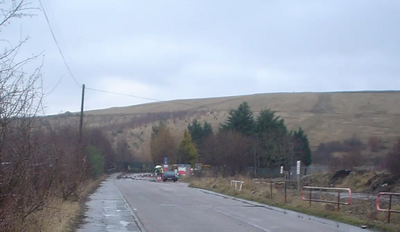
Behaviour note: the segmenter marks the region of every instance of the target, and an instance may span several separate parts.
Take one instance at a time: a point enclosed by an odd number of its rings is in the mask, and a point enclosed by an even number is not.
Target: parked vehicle
[[[175,182],[178,181],[178,178],[175,172],[173,171],[168,171],[164,172],[164,173],[162,177],[163,182],[166,182],[167,180],[171,180]]]

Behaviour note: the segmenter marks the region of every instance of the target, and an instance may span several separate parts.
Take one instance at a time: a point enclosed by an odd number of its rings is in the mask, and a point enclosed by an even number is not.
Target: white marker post
[[[280,169],[280,174],[283,174],[283,166],[281,166]]]
[[[300,187],[301,189],[300,184],[300,165],[301,161],[297,161],[297,170],[296,171],[298,179],[298,191],[300,191]]]

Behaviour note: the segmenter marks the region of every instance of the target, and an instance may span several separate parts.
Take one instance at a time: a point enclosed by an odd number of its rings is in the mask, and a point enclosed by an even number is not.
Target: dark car
[[[163,174],[162,179],[165,183],[168,180],[173,180],[175,183],[178,179],[174,171],[167,171]]]

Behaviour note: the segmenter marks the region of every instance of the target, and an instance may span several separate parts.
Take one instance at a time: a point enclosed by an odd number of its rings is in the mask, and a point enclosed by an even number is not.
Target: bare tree
[[[0,40],[0,46],[3,45],[0,57],[0,137],[0,152],[3,144],[8,125],[13,122],[21,127],[32,126],[29,120],[12,120],[15,119],[25,119],[36,115],[41,106],[43,94],[40,84],[41,72],[41,65],[35,69],[30,73],[24,72],[24,66],[30,62],[38,58],[38,55],[20,60],[17,59],[18,52],[27,41],[28,37],[18,42],[14,47],[8,40]],[[9,1],[0,1],[0,34],[3,30],[3,27],[7,26],[12,19],[32,15],[26,12],[32,9],[29,4],[22,0],[13,0]]]
[[[47,193],[47,189],[50,179],[42,180],[40,175],[46,175],[51,172],[51,168],[38,168],[43,165],[44,157],[38,156],[40,147],[37,144],[41,138],[34,122],[33,118],[41,108],[43,94],[41,86],[41,65],[34,69],[28,73],[24,69],[28,63],[38,58],[38,56],[33,56],[28,58],[20,59],[18,55],[20,50],[29,38],[25,38],[14,45],[6,39],[0,40],[1,51],[0,56],[0,231],[7,231],[14,225],[42,206]],[[5,27],[9,25],[13,19],[31,16],[30,12],[33,8],[24,0],[0,1],[0,33],[3,33]]]
[[[215,136],[211,136],[207,138],[205,142],[207,155],[206,157],[210,164],[218,168],[222,175],[227,176],[239,174],[248,174],[248,165],[252,158],[249,154],[249,149],[252,145],[250,138],[239,133],[232,131],[219,131]]]
[[[19,52],[29,38],[25,38],[14,46],[8,41],[0,39],[0,46],[3,46],[0,55],[0,231],[27,231],[23,227],[33,213],[46,207],[49,198],[60,198],[66,201],[75,201],[79,199],[79,188],[91,177],[89,172],[93,166],[90,160],[86,159],[85,146],[96,146],[102,153],[109,165],[115,161],[114,153],[110,143],[100,131],[86,130],[82,141],[78,135],[78,128],[67,125],[62,126],[61,120],[43,120],[37,116],[42,107],[43,92],[41,86],[41,64],[30,72],[26,72],[27,64],[39,57],[35,56],[19,60]],[[0,1],[0,33],[3,33],[4,27],[9,25],[12,19],[31,16],[29,12],[33,8],[23,0]],[[97,163],[97,168],[101,170],[101,164]]]
[[[394,177],[396,179],[400,179],[400,139],[398,139],[397,143],[396,143],[388,154],[387,153],[386,159],[387,167]]]

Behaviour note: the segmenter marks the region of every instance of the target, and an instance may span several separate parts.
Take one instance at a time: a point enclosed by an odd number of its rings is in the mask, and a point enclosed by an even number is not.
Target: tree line
[[[299,159],[305,166],[309,166],[312,162],[309,142],[306,134],[302,128],[298,128],[298,130],[289,130],[285,124],[284,119],[278,116],[272,111],[268,109],[262,110],[258,116],[254,117],[252,112],[247,102],[243,102],[237,109],[230,110],[229,115],[225,123],[220,125],[218,132],[214,133],[210,123],[206,122],[201,123],[196,119],[192,121],[184,131],[183,138],[177,147],[167,125],[162,121],[157,125],[153,125],[151,141],[151,153],[154,162],[162,162],[164,157],[168,157],[169,161],[180,163],[189,163],[193,165],[198,162],[210,165],[216,168],[218,172],[224,175],[231,175],[247,173],[249,166],[254,167],[252,174],[257,175],[259,168],[276,168],[283,165],[288,172],[290,168]]]

